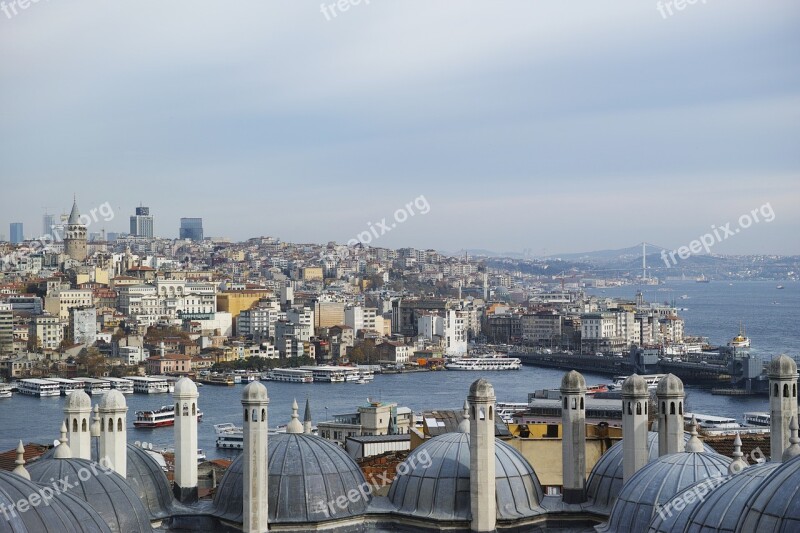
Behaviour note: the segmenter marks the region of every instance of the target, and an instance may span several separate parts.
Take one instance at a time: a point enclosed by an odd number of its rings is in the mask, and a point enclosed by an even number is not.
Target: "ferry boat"
[[[710,279],[705,277],[704,274],[702,274],[702,272],[700,277],[696,278],[696,282],[699,283],[710,283],[711,280]]]
[[[528,403],[502,402],[496,402],[496,410],[497,416],[501,418],[501,420],[507,424],[513,422],[513,414],[526,411],[528,407]]]
[[[224,423],[214,425],[214,429],[217,437],[216,442],[216,447],[224,449],[243,449],[243,428],[236,426],[232,423]]]
[[[85,385],[84,385],[83,381],[70,379],[58,378],[47,378],[48,381],[52,381],[58,383],[59,385],[60,394],[63,396],[67,396],[71,394],[77,390],[83,390]]]
[[[444,365],[447,370],[489,371],[490,370],[519,370],[521,367],[521,360],[513,357],[509,357],[499,354],[491,354],[489,355],[483,355],[476,357],[466,357],[451,359]]]
[[[374,371],[370,369],[366,368],[363,368],[359,367],[360,381],[368,382],[374,380]]]
[[[50,380],[33,378],[19,380],[17,383],[17,389],[20,394],[39,397],[61,396],[60,388],[58,383]]]
[[[235,382],[234,376],[229,374],[210,374],[201,379],[201,383],[210,385],[229,386],[233,386]],[[241,383],[241,377],[240,380]]]
[[[7,384],[0,384],[0,399],[8,398],[12,397],[12,386]]]
[[[174,415],[175,405],[167,405],[155,410],[149,410],[137,411],[135,414],[136,418],[134,422],[134,427],[141,428],[154,428],[174,425]],[[197,415],[198,421],[202,421],[203,413],[198,410]]]
[[[654,374],[650,375],[644,375],[640,376],[645,380],[649,390],[653,390],[657,388],[658,382],[667,374]],[[624,382],[629,376],[614,376],[612,383],[608,387],[609,390],[621,389]]]
[[[604,384],[598,384],[591,386],[587,386],[586,395],[592,395],[598,393],[603,393],[609,391],[609,387]]]
[[[694,417],[699,428],[710,430],[722,430],[739,429],[743,426],[732,418],[701,414],[699,413],[684,412],[684,424],[689,425]]]
[[[757,426],[764,426],[769,427],[771,423],[771,414],[766,412],[744,412],[744,420],[746,424]]]
[[[84,390],[87,394],[92,395],[99,395],[104,394],[109,391],[111,387],[111,383],[103,379],[99,379],[86,377],[81,377],[78,379],[84,383]]]
[[[166,379],[146,376],[134,376],[126,378],[133,383],[133,389],[135,393],[150,394],[167,393],[169,390],[168,384]]]
[[[743,326],[740,325],[740,330],[738,335],[731,340],[728,344],[729,347],[736,348],[748,348],[752,345],[750,339],[746,335]]]
[[[132,394],[134,391],[134,387],[133,382],[128,379],[120,378],[109,377],[104,379],[109,382],[112,389],[118,390],[121,394]]]
[[[320,366],[309,366],[299,367],[303,370],[307,370],[312,372],[314,382],[333,383],[345,382],[346,378],[345,367],[322,365]]]
[[[314,380],[312,371],[301,369],[273,369],[268,372],[267,379],[271,381],[278,381],[298,383],[313,383]]]

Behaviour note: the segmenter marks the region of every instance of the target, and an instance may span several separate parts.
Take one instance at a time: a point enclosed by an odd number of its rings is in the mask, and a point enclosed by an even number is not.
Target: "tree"
[[[87,375],[91,377],[102,375],[105,372],[107,364],[105,356],[95,347],[83,348],[76,359],[76,363],[78,364],[78,368],[84,370]]]

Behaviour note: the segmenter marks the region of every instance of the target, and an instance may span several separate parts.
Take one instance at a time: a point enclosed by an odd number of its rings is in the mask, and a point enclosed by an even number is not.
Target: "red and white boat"
[[[608,392],[609,390],[608,386],[604,384],[597,384],[599,385],[587,386],[586,395],[592,395],[597,393],[601,393]]]
[[[142,411],[136,411],[136,418],[134,422],[134,427],[141,428],[154,428],[174,425],[174,405],[164,406],[156,410]],[[202,420],[203,413],[198,410],[197,415],[198,421]]]

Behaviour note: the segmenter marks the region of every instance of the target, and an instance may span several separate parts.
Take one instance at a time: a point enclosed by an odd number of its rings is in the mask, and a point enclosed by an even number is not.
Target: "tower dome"
[[[664,505],[676,495],[693,483],[710,478],[727,476],[730,459],[715,453],[693,452],[682,452],[662,456],[652,461],[635,473],[622,488],[613,506],[608,522],[597,528],[602,533],[621,533],[646,531],[657,510],[657,506]]]
[[[752,531],[769,531],[777,533],[790,533],[800,530],[800,457],[796,457],[788,462],[780,464],[759,486],[749,497],[737,525],[736,531],[744,533]]]
[[[670,373],[660,379],[656,388],[656,392],[657,396],[665,396],[684,395],[684,386],[682,381],[676,376]]]
[[[782,354],[770,361],[768,365],[768,369],[767,373],[769,378],[797,378],[797,364],[792,358],[784,354]]]
[[[398,475],[392,483],[388,495],[398,513],[419,518],[450,521],[470,521],[470,434],[460,432],[454,432],[435,437],[415,449],[404,463],[410,467],[405,473],[398,469]],[[519,452],[504,442],[495,440],[497,520],[511,520],[534,516],[543,512],[539,505],[543,498],[543,490],[533,469]]]
[[[585,379],[579,372],[572,370],[566,373],[565,373],[562,379],[560,389],[563,391],[573,391],[577,392],[581,391],[585,391],[586,387]]]
[[[370,499],[368,494],[353,501],[348,499],[348,492],[362,489],[365,480],[357,464],[338,446],[317,436],[300,433],[294,434],[287,433],[270,436],[268,442],[269,473],[268,488],[269,524],[294,523],[313,523],[365,514]],[[228,468],[219,486],[214,499],[214,515],[225,520],[238,523],[243,522],[243,456],[239,455]],[[335,502],[343,496],[347,503],[340,506]]]
[[[647,384],[644,378],[636,374],[632,374],[623,381],[622,388],[622,394],[626,396],[649,396],[649,392]]]
[[[87,409],[91,410],[91,400],[88,394],[81,390],[77,390],[68,395],[66,405],[66,409]]]
[[[623,446],[622,441],[618,441],[607,450],[594,465],[587,482],[587,495],[594,509],[604,514],[608,514],[623,485]],[[647,439],[649,458],[649,463],[659,458],[658,433],[649,431]],[[704,453],[715,453],[714,449],[703,443]],[[688,441],[690,436],[686,433],[683,440]]]
[[[104,394],[99,406],[100,410],[123,409],[127,409],[126,401],[122,393],[116,389],[111,389]]]
[[[490,382],[482,378],[480,378],[471,384],[469,391],[469,396],[480,397],[494,397],[495,395],[494,389]]]

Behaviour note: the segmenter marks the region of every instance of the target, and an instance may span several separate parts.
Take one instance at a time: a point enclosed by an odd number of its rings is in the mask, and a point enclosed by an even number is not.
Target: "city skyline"
[[[531,250],[535,256],[626,247],[643,240],[674,249],[769,202],[776,215],[773,223],[755,226],[714,248],[721,254],[798,254],[800,229],[797,144],[800,133],[800,73],[796,67],[800,41],[795,32],[800,11],[792,2],[776,2],[768,10],[752,3],[698,4],[664,15],[655,4],[639,3],[612,10],[586,2],[579,7],[512,2],[492,8],[417,4],[416,9],[371,3],[325,17],[317,5],[253,6],[238,11],[206,3],[204,10],[180,3],[159,8],[164,31],[148,32],[153,14],[129,6],[97,8],[74,17],[67,5],[39,4],[11,18],[1,17],[0,44],[5,45],[3,97],[9,103],[0,130],[4,135],[2,185],[11,192],[0,199],[4,222],[21,221],[30,228],[40,227],[45,205],[67,208],[74,191],[82,211],[109,202],[118,214],[105,231],[124,232],[136,205],[143,201],[155,216],[155,235],[176,237],[181,217],[203,217],[205,234],[238,240],[270,234],[292,242],[345,242],[422,194],[430,202],[430,214],[411,218],[372,244],[395,248]],[[62,43],[57,49],[33,37],[42,33]]]

